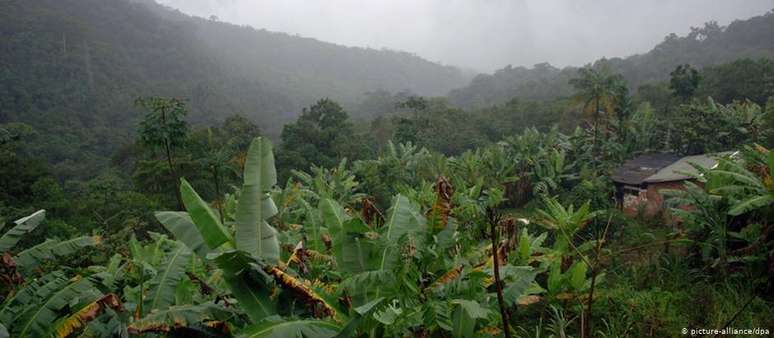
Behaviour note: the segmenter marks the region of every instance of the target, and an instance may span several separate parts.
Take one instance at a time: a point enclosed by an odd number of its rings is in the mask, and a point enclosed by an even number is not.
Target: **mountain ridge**
[[[724,27],[711,20],[702,27],[692,27],[691,32],[684,36],[671,34],[649,51],[624,57],[603,58],[587,64],[598,68],[604,64],[610,67],[611,71],[621,73],[633,88],[643,84],[667,80],[670,72],[679,64],[689,64],[701,68],[733,61],[740,58],[774,58],[774,10],[761,15],[742,20],[736,20]],[[504,103],[512,99],[542,100],[572,95],[573,90],[568,81],[572,78],[579,67],[571,66],[558,68],[546,63],[540,63],[531,67],[517,66],[507,66],[490,74],[478,74],[467,86],[455,89],[448,93],[450,103],[463,108],[477,108]]]

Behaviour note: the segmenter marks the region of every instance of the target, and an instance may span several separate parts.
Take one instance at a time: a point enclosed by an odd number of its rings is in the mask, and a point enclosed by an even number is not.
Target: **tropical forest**
[[[623,1],[625,8],[613,1],[366,1],[68,0],[0,0],[0,337],[369,337],[484,337],[583,338],[708,336],[715,337],[774,337],[774,4],[770,1]],[[559,34],[561,18],[586,23]],[[583,16],[593,11],[613,21],[602,24]]]

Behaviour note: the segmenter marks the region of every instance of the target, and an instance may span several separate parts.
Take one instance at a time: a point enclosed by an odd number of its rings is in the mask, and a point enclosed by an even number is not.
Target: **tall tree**
[[[583,104],[583,110],[588,113],[590,109],[594,109],[590,112],[592,117],[594,133],[593,144],[595,150],[597,148],[598,132],[600,120],[604,118],[602,108],[607,112],[613,111],[615,100],[618,93],[618,88],[623,84],[623,77],[619,74],[612,74],[606,66],[599,69],[590,67],[586,67],[578,70],[578,77],[572,79],[568,82],[576,89],[575,99]]]
[[[634,104],[628,88],[627,86],[623,85],[617,87],[617,93],[615,99],[615,104],[614,111],[617,122],[617,129],[619,140],[619,142],[626,143],[627,134],[626,133],[628,126],[628,122],[634,110]]]
[[[169,169],[169,172],[172,177],[172,182],[177,182],[179,177],[178,171],[174,163],[174,151],[183,145],[187,137],[188,131],[188,127],[185,118],[187,114],[187,110],[183,101],[176,98],[152,97],[138,98],[135,103],[148,111],[140,125],[139,133],[141,142],[146,145],[154,149],[160,149],[163,153]],[[178,202],[178,206],[182,209],[182,201],[176,187],[173,187]]]
[[[240,115],[232,115],[225,119],[220,127],[211,127],[193,132],[189,138],[190,147],[186,150],[198,164],[199,170],[207,173],[213,198],[213,202],[220,213],[221,221],[223,221],[223,188],[236,183],[239,175],[244,169],[248,147],[252,139],[260,136],[260,129],[256,124]]]
[[[288,179],[290,168],[306,170],[312,165],[327,167],[334,167],[341,158],[347,157],[351,159],[358,156],[359,148],[362,143],[354,140],[356,136],[352,126],[348,119],[348,115],[339,104],[332,100],[326,98],[320,100],[314,105],[308,108],[304,108],[301,115],[295,123],[285,125],[281,134],[282,146],[282,151],[278,153],[277,159],[280,167],[280,179]]]
[[[669,86],[672,91],[672,94],[684,101],[691,99],[697,91],[700,81],[700,76],[698,71],[689,64],[684,64],[682,65],[678,65],[670,74],[671,77],[669,82]]]

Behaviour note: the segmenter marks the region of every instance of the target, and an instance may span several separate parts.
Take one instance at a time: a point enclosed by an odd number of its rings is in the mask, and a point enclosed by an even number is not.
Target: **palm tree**
[[[619,92],[618,88],[622,87],[623,77],[619,74],[611,74],[607,67],[599,69],[595,69],[591,67],[586,67],[578,70],[578,77],[570,80],[569,83],[577,90],[574,99],[583,103],[583,111],[587,113],[589,109],[594,109],[591,113],[593,121],[594,134],[593,143],[595,150],[597,143],[598,125],[601,117],[600,113],[603,108],[608,112],[613,110]]]

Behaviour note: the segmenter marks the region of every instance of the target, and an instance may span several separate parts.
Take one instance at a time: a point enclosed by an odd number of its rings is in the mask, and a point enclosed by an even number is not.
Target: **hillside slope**
[[[12,0],[0,2],[0,123],[21,122],[28,124],[46,137],[34,152],[53,163],[65,161],[82,162],[86,157],[101,162],[119,147],[131,141],[138,119],[142,113],[132,102],[139,96],[152,95],[174,96],[188,99],[192,123],[212,123],[234,113],[245,115],[258,123],[265,132],[276,137],[283,123],[294,118],[303,107],[322,97],[329,97],[354,106],[365,92],[372,90],[408,90],[425,95],[438,95],[468,81],[458,69],[433,63],[407,53],[344,47],[319,41],[191,17],[148,0]]]
[[[613,71],[622,73],[632,87],[651,82],[666,80],[673,69],[680,64],[690,64],[699,68],[733,61],[740,58],[774,57],[774,11],[744,20],[737,20],[723,28],[712,21],[703,27],[692,29],[691,33],[683,37],[671,34],[649,52],[624,58],[615,57],[596,61],[595,65],[604,62],[608,63]],[[509,66],[497,71],[493,74],[482,74],[477,76],[465,87],[453,90],[449,94],[450,103],[461,107],[472,108],[504,103],[513,98],[537,100],[571,95],[573,91],[567,82],[575,75],[577,67],[568,67],[561,69],[545,64],[538,64],[531,68]]]

